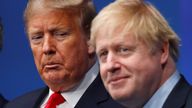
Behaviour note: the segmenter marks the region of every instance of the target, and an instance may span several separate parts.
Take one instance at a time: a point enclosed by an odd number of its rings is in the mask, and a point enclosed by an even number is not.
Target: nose
[[[117,56],[114,54],[109,54],[107,58],[106,67],[107,71],[110,72],[114,73],[115,72],[120,69],[120,64],[118,60],[119,60]]]
[[[54,38],[52,36],[48,35],[46,36],[45,36],[43,44],[43,53],[46,55],[54,55],[56,52],[56,43],[54,42]]]

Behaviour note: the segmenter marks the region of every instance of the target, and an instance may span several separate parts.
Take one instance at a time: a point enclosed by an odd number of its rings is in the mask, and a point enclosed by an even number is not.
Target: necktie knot
[[[64,102],[65,100],[61,94],[57,92],[56,92],[52,94],[49,99],[45,107],[46,108],[56,108],[56,106]]]

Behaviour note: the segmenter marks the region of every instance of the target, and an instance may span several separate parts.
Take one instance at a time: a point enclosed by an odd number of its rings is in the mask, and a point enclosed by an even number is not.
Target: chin
[[[123,97],[118,90],[109,90],[109,93],[114,100],[121,100],[122,97],[123,99]]]
[[[60,92],[67,91],[71,88],[62,83],[51,83],[53,82],[49,83],[51,82],[47,83],[48,87],[53,91],[56,92]]]
[[[52,88],[50,89],[57,92],[63,92],[68,91],[74,88],[77,84],[75,82],[65,81],[60,79],[60,81],[56,80],[58,81],[53,80],[55,81],[51,80],[50,82],[50,79],[48,83],[47,81],[47,85],[50,87],[48,88]]]
[[[111,94],[112,98],[117,101],[121,101],[125,99],[126,98],[125,95],[120,94],[116,93],[117,94]]]
[[[108,89],[109,92],[112,98],[117,101],[122,101],[126,100],[129,96],[128,92],[130,91],[122,87],[120,88],[112,88]]]
[[[63,82],[56,79],[44,79],[44,81],[46,84],[51,90],[56,92],[61,91],[61,90],[65,84],[61,83]]]
[[[53,86],[55,87],[49,86],[50,89],[55,92],[58,92],[63,91],[59,88],[61,87],[57,87]]]

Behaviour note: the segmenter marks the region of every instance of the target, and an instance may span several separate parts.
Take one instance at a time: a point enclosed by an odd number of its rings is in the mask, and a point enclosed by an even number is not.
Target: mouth
[[[49,63],[44,65],[43,66],[43,70],[46,72],[57,70],[59,70],[61,68],[61,64],[57,63]]]
[[[114,77],[109,80],[108,83],[114,85],[121,83],[123,83],[123,81],[128,80],[126,79],[130,78],[130,76],[121,76],[117,77]]]

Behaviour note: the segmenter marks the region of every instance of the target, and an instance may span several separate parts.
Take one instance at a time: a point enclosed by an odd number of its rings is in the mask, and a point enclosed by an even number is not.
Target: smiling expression
[[[125,35],[120,35],[122,32],[122,27],[118,27],[111,33],[110,27],[107,26],[107,25],[103,27],[105,28],[99,30],[95,39],[96,48],[96,52],[99,59],[100,65],[100,71],[102,79],[106,88],[114,99],[121,103],[125,105],[125,106],[138,105],[142,106],[141,104],[145,103],[145,101],[149,99],[152,94],[157,90],[160,85],[162,78],[163,74],[161,66],[162,65],[161,60],[161,51],[158,50],[157,52],[152,54],[147,46],[143,41],[139,40],[137,40],[131,33],[123,34]]]

